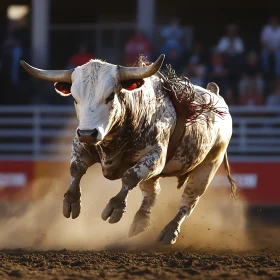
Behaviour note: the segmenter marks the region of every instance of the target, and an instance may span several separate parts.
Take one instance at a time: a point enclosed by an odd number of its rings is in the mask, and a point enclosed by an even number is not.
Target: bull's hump
[[[206,89],[196,85],[194,85],[194,89],[196,93],[204,99],[206,103],[210,102],[211,101],[215,104],[215,108],[216,107],[222,108],[222,111],[224,111],[228,112],[228,107],[226,103],[225,102],[223,97],[212,92]]]
[[[200,95],[202,95],[206,93],[212,96],[213,95],[215,95],[210,91],[197,85],[194,85],[195,92]]]

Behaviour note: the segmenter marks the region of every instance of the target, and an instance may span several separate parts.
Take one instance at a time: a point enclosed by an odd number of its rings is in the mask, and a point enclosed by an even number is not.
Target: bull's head
[[[120,116],[121,112],[121,105],[118,96],[120,92],[120,87],[125,84],[130,85],[130,90],[134,90],[133,85],[140,88],[144,83],[144,79],[150,77],[156,73],[160,68],[164,59],[164,55],[160,55],[160,57],[151,65],[139,67],[126,67],[114,65],[98,60],[93,60],[83,65],[70,70],[43,70],[35,68],[21,60],[21,64],[28,73],[37,78],[55,83],[54,86],[56,91],[60,94],[64,96],[72,95],[75,101],[75,106],[79,122],[79,126],[77,130],[77,135],[81,143],[96,144],[103,140]],[[128,83],[133,80],[135,83]]]

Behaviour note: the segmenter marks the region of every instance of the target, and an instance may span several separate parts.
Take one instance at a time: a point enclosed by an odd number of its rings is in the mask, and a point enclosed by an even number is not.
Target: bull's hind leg
[[[152,207],[155,205],[156,199],[158,195],[160,192],[160,188],[159,179],[149,179],[149,180],[141,182],[140,184],[140,188],[143,196],[142,201],[140,208],[136,213],[132,224],[130,228],[129,234],[129,238],[130,237],[134,236],[146,230],[150,225],[149,220],[150,222],[150,215]]]
[[[72,218],[74,219],[78,217],[80,213],[81,209],[81,193],[80,182],[82,177],[86,172],[89,167],[98,161],[98,156],[95,150],[91,151],[91,155],[83,149],[76,136],[73,141],[71,158],[70,171],[71,177],[70,181],[70,185],[67,191],[64,196],[63,205],[63,215],[67,218],[69,218],[72,212]]]
[[[180,228],[185,218],[189,216],[192,212],[197,204],[200,198],[207,188],[211,182],[218,168],[222,162],[224,157],[224,152],[219,153],[217,157],[212,155],[218,151],[212,151],[201,164],[196,167],[189,175],[188,181],[183,193],[181,203],[180,203],[178,212],[174,219],[169,223],[165,227],[158,236],[157,241],[162,243],[166,245],[175,243],[177,239],[180,232]]]

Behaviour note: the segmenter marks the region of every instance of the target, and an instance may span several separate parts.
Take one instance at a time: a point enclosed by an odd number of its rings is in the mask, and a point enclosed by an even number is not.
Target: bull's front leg
[[[148,153],[139,160],[137,164],[127,170],[124,174],[122,178],[122,187],[119,193],[115,197],[111,198],[109,202],[103,211],[101,216],[103,220],[107,220],[110,216],[109,223],[115,223],[119,221],[122,217],[126,209],[128,193],[141,182],[149,179],[159,175],[164,167],[165,162],[166,150],[163,146],[158,146]]]
[[[70,185],[67,191],[64,195],[63,206],[63,215],[67,218],[69,218],[72,212],[72,218],[74,219],[78,217],[80,213],[81,209],[81,193],[80,182],[82,177],[90,166],[99,161],[99,158],[95,148],[90,148],[89,150],[85,150],[76,137],[75,137],[73,141],[70,168],[71,179],[70,180]]]

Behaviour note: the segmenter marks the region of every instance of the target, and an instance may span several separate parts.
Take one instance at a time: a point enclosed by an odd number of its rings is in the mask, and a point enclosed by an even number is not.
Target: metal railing
[[[71,145],[78,123],[76,119],[75,111],[74,107],[68,106],[2,106],[0,109],[0,159],[47,160],[65,160],[70,158]]]
[[[0,106],[0,160],[14,159],[19,160],[70,160],[71,145],[78,123],[76,116],[75,110],[73,106],[56,106]],[[228,152],[232,160],[280,160],[280,108],[258,107],[242,107],[234,106],[229,108],[233,118],[233,133]]]
[[[233,134],[228,151],[232,158],[236,158],[237,160],[248,159],[275,160],[280,160],[280,107],[252,106],[232,106],[230,110],[233,120]]]

